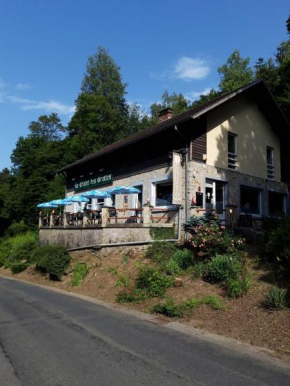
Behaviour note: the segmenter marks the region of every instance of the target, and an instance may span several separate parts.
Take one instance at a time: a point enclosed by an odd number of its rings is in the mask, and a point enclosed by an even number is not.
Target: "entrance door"
[[[225,219],[225,196],[226,188],[225,190],[226,183],[219,181],[211,180],[207,179],[206,181],[205,192],[205,208],[209,210],[215,210],[216,214],[221,218],[219,219]]]

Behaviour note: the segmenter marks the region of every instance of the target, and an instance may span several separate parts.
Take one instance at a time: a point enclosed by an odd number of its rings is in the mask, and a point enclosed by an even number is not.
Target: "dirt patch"
[[[183,323],[218,334],[236,339],[257,346],[273,350],[277,356],[285,358],[290,362],[290,310],[272,311],[266,310],[262,304],[271,284],[266,280],[268,273],[266,268],[258,266],[255,249],[250,249],[249,271],[253,285],[248,295],[239,299],[229,299],[221,286],[213,285],[200,280],[193,280],[189,275],[181,276],[182,286],[177,288],[173,287],[167,290],[167,296],[171,297],[178,303],[191,297],[200,298],[206,295],[218,295],[226,310],[214,310],[204,305],[196,309],[193,315],[178,320]],[[71,253],[72,263],[70,269],[61,282],[53,282],[31,267],[19,274],[13,276],[9,269],[0,268],[0,274],[39,284],[45,285],[89,296],[112,303],[116,303],[116,296],[124,287],[115,285],[120,277],[126,277],[129,282],[129,287],[133,288],[139,266],[151,263],[143,258],[144,252],[136,249],[124,249],[123,251],[115,250],[108,254],[97,252],[84,251]],[[71,286],[73,268],[77,262],[86,263],[90,268],[89,273],[83,282],[77,287]],[[149,313],[153,305],[160,302],[160,299],[153,298],[140,303],[125,305],[126,307]]]

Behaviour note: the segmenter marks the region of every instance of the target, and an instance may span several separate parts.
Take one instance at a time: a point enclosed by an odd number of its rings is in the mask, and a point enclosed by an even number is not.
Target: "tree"
[[[63,126],[55,113],[48,116],[42,116],[29,124],[30,134],[26,137],[20,137],[17,142],[16,146],[11,155],[12,167],[12,172],[8,179],[9,194],[5,199],[5,208],[7,208],[11,220],[19,221],[24,220],[28,225],[33,226],[37,220],[37,204],[57,198],[64,197],[64,178],[55,174],[58,169],[75,160],[70,151],[67,138],[61,140],[61,135]]]
[[[105,48],[99,47],[97,53],[89,58],[86,71],[81,88],[81,92],[76,101],[76,111],[69,124],[69,129],[70,137],[74,137],[73,145],[79,158],[110,144],[115,141],[124,137],[129,116],[129,107],[125,99],[126,90],[127,84],[122,82],[122,78],[120,72],[120,68],[114,61]]]
[[[40,116],[37,121],[32,121],[29,125],[29,129],[32,135],[34,135],[47,141],[54,141],[61,140],[66,132],[67,129],[62,125],[60,119],[56,113],[51,113],[49,116],[45,115]]]
[[[160,111],[166,108],[172,108],[174,113],[172,114],[177,115],[189,109],[190,107],[190,102],[181,93],[177,94],[174,91],[174,93],[170,95],[166,89],[162,95],[162,99],[161,103],[154,103],[150,106],[151,114],[155,122],[158,120],[158,116]]]
[[[249,57],[244,59],[240,56],[240,51],[236,49],[229,57],[226,63],[218,68],[218,72],[221,76],[221,80],[219,86],[220,90],[223,92],[229,92],[242,86],[252,81],[253,79],[253,72],[249,65],[250,59]]]

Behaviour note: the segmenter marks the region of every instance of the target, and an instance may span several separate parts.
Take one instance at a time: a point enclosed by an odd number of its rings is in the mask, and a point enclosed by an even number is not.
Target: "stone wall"
[[[64,246],[70,249],[89,246],[96,246],[104,244],[126,243],[131,242],[148,242],[152,241],[150,234],[150,227],[143,226],[143,225],[131,227],[126,224],[126,226],[109,226],[105,228],[100,226],[99,227],[87,228],[78,227],[72,228],[60,228],[56,227],[52,228],[39,228],[39,242],[41,246],[48,244],[55,244]]]

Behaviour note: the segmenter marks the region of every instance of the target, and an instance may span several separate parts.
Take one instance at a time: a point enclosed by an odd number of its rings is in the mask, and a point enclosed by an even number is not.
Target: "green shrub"
[[[182,317],[183,315],[183,311],[180,306],[175,304],[172,298],[167,298],[165,303],[160,303],[152,307],[151,311],[158,314],[162,314],[169,317]]]
[[[161,297],[165,295],[166,289],[173,285],[174,281],[173,279],[163,274],[159,269],[150,267],[141,267],[138,272],[138,276],[136,280],[136,287],[139,289],[145,290],[149,297]]]
[[[208,262],[207,266],[207,270],[205,276],[210,283],[217,283],[225,281],[228,279],[233,278],[233,279],[237,278],[241,270],[241,266],[235,257],[224,255],[217,255]]]
[[[150,245],[146,251],[145,256],[145,257],[150,259],[155,262],[159,263],[164,261],[165,260],[169,260],[176,251],[177,250],[176,245],[170,242],[155,241],[155,242]]]
[[[165,263],[164,268],[165,272],[169,275],[177,275],[181,273],[182,271],[177,262],[175,259],[171,258],[170,260]]]
[[[276,262],[277,272],[279,277],[288,281],[290,278],[290,247],[286,247],[280,254],[281,255],[276,257]]]
[[[70,261],[70,257],[66,248],[61,246],[53,245],[49,245],[37,248],[34,253],[34,257],[37,263],[36,266],[41,271],[49,274],[50,279],[55,280],[61,280],[62,275],[64,274],[66,269],[69,265]]]
[[[245,278],[236,278],[238,279],[229,278],[226,282],[226,286],[228,295],[232,298],[242,297],[247,294],[251,286],[251,282],[249,278],[247,277],[243,277]]]
[[[152,307],[152,312],[162,314],[169,317],[183,317],[185,313],[188,315],[192,314],[195,309],[203,304],[211,306],[214,310],[221,310],[225,308],[222,304],[220,300],[215,296],[205,296],[201,299],[190,298],[185,301],[179,304],[175,304],[172,298],[167,298],[165,303],[160,303]]]
[[[175,230],[174,227],[167,228],[157,227],[151,227],[149,231],[149,233],[153,240],[163,240],[172,239],[176,238]]]
[[[185,232],[187,232],[191,234],[195,234],[196,227],[201,226],[204,224],[203,217],[194,215],[193,215],[189,217],[189,219],[181,226],[183,227]]]
[[[128,287],[129,285],[129,278],[123,274],[121,274],[117,281],[116,280],[115,287],[117,287],[121,286]]]
[[[13,237],[8,238],[3,240],[0,245],[0,266],[3,266],[7,268],[18,263],[23,263],[27,266],[33,263],[33,252],[38,246],[37,236],[36,233],[30,231],[23,234],[19,234]],[[16,274],[17,267],[15,267],[14,269]]]
[[[84,263],[77,263],[73,270],[72,286],[77,286],[81,284],[81,283],[87,275],[89,271],[89,267]]]
[[[266,294],[265,306],[268,308],[278,310],[285,308],[286,304],[286,300],[287,290],[285,289],[281,289],[275,286],[271,287],[267,295]]]
[[[4,237],[11,238],[9,237],[14,237],[14,236],[26,233],[29,230],[27,225],[25,224],[23,220],[18,223],[15,222],[10,225],[6,230],[4,234]]]
[[[193,265],[193,261],[194,257],[193,253],[188,249],[184,249],[182,250],[178,250],[173,254],[172,259],[175,260],[179,267],[183,270],[187,269],[188,268]]]
[[[265,251],[268,259],[276,263],[276,256],[281,257],[281,253],[287,248],[290,248],[290,217],[286,217],[281,219],[280,225],[274,229],[271,230],[266,233],[266,242]]]
[[[10,263],[24,261],[28,263],[33,263],[33,252],[38,246],[38,242],[36,233],[30,232],[26,232],[28,233],[18,235],[12,238],[11,249],[10,248],[8,259]]]
[[[116,299],[117,302],[120,303],[128,303],[132,302],[132,303],[141,301],[145,301],[148,297],[146,292],[140,289],[134,289],[130,291],[127,291],[125,290],[117,294]]]
[[[205,296],[201,299],[200,304],[210,305],[213,309],[217,310],[221,310],[225,309],[225,308],[218,297],[213,295],[207,295],[209,296]]]
[[[11,272],[14,274],[17,274],[22,272],[28,268],[29,264],[25,262],[16,262],[10,265]]]
[[[207,263],[203,262],[198,262],[193,265],[193,272],[192,277],[195,281],[196,280],[200,278],[205,275],[205,273],[207,270]]]

